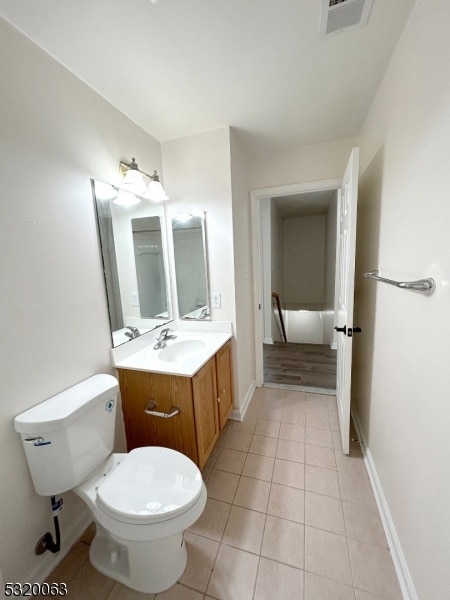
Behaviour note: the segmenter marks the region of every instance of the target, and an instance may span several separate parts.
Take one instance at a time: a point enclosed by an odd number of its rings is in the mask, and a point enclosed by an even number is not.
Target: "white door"
[[[352,351],[352,345],[354,329],[353,322],[354,285],[357,203],[359,160],[359,148],[353,148],[342,183],[340,198],[340,213],[338,293],[338,306],[336,323],[337,337],[337,403],[343,448],[345,454],[349,454],[351,383]]]

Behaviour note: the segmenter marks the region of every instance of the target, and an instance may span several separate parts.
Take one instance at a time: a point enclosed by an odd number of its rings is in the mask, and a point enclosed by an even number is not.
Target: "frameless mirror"
[[[199,214],[184,213],[175,215],[172,219],[172,229],[176,284],[179,318],[184,319],[193,319],[198,320],[210,319],[210,312],[208,288],[207,265],[205,213]]]
[[[108,304],[113,346],[119,345],[170,321],[171,317],[168,293],[166,240],[163,227],[164,209],[161,205],[153,205],[136,197],[133,204],[118,203],[118,190],[112,186],[98,181],[93,181],[93,187]]]
[[[165,278],[164,259],[162,248],[161,218],[157,216],[135,218],[131,219],[133,241],[140,314],[141,318],[159,318],[167,311],[167,294]]]

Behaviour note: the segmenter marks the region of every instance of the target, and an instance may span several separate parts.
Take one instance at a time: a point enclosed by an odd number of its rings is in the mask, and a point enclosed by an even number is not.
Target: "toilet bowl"
[[[196,521],[204,510],[207,494],[199,469],[188,457],[172,449],[151,446],[135,449],[128,453],[113,453],[115,413],[118,389],[117,381],[110,375],[97,375],[15,417],[15,428],[21,434],[26,456],[37,494],[53,496],[71,490],[86,503],[96,524],[96,534],[90,548],[90,560],[94,567],[105,575],[137,591],[145,593],[159,593],[174,585],[186,568],[187,552],[183,537],[184,531]]]
[[[199,471],[192,461],[179,452],[159,447],[146,447],[133,450],[128,454],[114,454],[87,480],[72,490],[87,503],[96,522],[98,530],[90,549],[90,561],[100,572],[140,592],[157,593],[166,590],[178,580],[186,567],[187,555],[182,533],[197,520],[203,511],[206,503],[206,490]]]

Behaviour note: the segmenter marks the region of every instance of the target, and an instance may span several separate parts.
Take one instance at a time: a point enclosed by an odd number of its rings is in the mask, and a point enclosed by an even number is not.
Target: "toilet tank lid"
[[[96,404],[108,399],[118,392],[118,382],[114,376],[106,374],[99,374],[91,377],[42,402],[15,417],[14,426],[16,431],[23,434],[43,433],[58,430],[66,427],[70,423],[88,411]]]

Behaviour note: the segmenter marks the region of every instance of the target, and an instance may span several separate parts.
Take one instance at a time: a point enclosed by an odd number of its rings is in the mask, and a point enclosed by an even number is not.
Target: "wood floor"
[[[298,388],[336,391],[336,351],[330,349],[329,345],[275,342],[274,344],[264,344],[263,348],[264,366],[264,383],[268,385],[273,384],[294,386]]]

